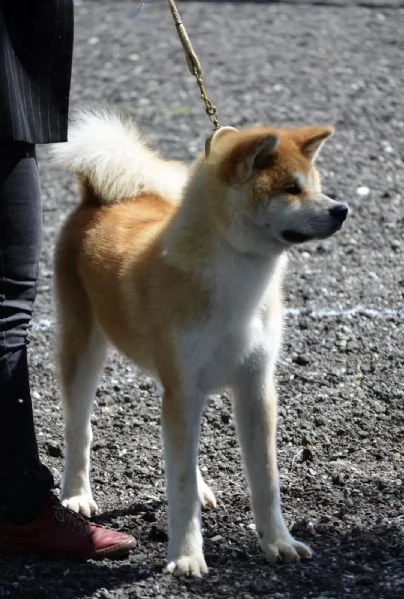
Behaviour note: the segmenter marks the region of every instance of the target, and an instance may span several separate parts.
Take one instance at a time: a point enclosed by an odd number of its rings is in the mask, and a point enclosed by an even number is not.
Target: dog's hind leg
[[[97,512],[97,506],[92,496],[90,481],[90,451],[92,439],[91,417],[94,398],[100,374],[104,363],[107,345],[104,335],[98,326],[94,326],[89,334],[87,341],[83,346],[67,353],[65,348],[62,365],[67,371],[65,376],[62,375],[63,383],[65,422],[65,467],[62,494],[62,504],[82,514],[89,516]],[[65,339],[66,346],[69,341]]]
[[[97,511],[97,506],[93,499],[89,480],[90,462],[90,448],[92,439],[91,414],[97,385],[106,355],[107,345],[106,338],[95,320],[89,301],[77,275],[70,264],[63,260],[63,255],[59,255],[56,269],[57,277],[57,291],[59,322],[59,361],[65,419],[65,465],[62,495],[62,504],[89,517]]]

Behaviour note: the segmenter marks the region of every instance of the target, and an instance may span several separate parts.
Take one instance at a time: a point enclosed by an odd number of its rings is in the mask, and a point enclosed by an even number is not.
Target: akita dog
[[[60,342],[60,361],[65,413],[66,460],[62,496],[65,505],[88,516],[96,511],[89,480],[92,404],[109,342],[137,365],[155,376],[163,386],[162,421],[168,501],[169,546],[167,571],[199,577],[206,572],[200,518],[200,506],[216,506],[215,496],[200,475],[197,460],[201,416],[207,395],[227,387],[233,394],[234,410],[258,537],[268,560],[292,562],[312,556],[311,549],[291,536],[281,513],[276,451],[277,401],[274,374],[282,333],[282,283],[287,251],[293,244],[328,237],[340,229],[349,209],[321,193],[319,175],[313,163],[322,145],[334,130],[328,125],[285,129],[261,126],[240,131],[226,126],[214,132],[206,151],[190,168],[178,162],[164,160],[145,145],[135,124],[108,112],[83,112],[70,129],[70,141],[54,148],[56,162],[78,175],[82,200],[64,224],[56,250],[56,279]]]

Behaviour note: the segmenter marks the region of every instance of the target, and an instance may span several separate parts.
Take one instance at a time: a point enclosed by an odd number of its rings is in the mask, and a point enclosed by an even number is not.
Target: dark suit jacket
[[[32,143],[45,143],[63,141],[67,140],[67,126],[73,43],[73,0],[0,0],[0,144],[16,141]]]

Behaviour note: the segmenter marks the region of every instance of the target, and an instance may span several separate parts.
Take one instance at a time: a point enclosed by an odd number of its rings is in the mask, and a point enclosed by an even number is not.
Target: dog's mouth
[[[282,231],[282,236],[284,240],[290,243],[302,243],[311,239],[311,237],[305,234],[296,231],[290,230],[285,230],[287,231]]]
[[[343,225],[343,222],[339,222],[332,227],[332,229],[321,233],[318,231],[312,235],[308,235],[297,231],[289,230],[282,231],[281,235],[283,239],[289,243],[298,244],[304,243],[304,242],[316,239],[325,239],[331,236],[341,229]]]

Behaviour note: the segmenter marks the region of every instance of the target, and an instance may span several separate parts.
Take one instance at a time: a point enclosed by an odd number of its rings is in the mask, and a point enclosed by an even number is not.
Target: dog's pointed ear
[[[332,135],[335,129],[330,125],[319,125],[321,126],[304,127],[296,130],[296,137],[298,145],[303,155],[312,162],[314,162],[318,155],[326,139]]]
[[[221,164],[221,172],[225,179],[229,181],[234,180],[241,182],[247,181],[255,170],[264,170],[269,164],[272,156],[279,143],[279,136],[274,132],[261,129],[246,131],[239,131],[230,127],[223,127],[213,134],[208,145],[206,156],[207,158]]]
[[[267,168],[274,152],[279,144],[279,137],[275,134],[270,134],[266,135],[260,139],[250,158],[252,168],[260,170]]]
[[[240,145],[238,155],[237,172],[238,178],[241,182],[246,181],[250,178],[254,171],[263,170],[268,167],[275,151],[279,144],[279,137],[274,133],[264,133],[247,139]]]
[[[226,141],[227,137],[227,142],[231,141],[229,139],[233,134],[239,130],[230,126],[223,126],[218,129],[211,135],[207,139],[205,143],[205,155],[207,159],[211,155],[217,154],[221,151],[223,151],[228,144]]]

